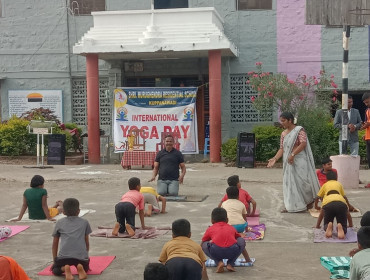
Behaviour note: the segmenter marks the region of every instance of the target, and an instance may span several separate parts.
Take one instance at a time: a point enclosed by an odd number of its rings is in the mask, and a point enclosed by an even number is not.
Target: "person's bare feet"
[[[236,271],[232,265],[231,264],[227,264],[226,269],[231,272],[235,272]]]
[[[345,235],[343,227],[340,223],[337,225],[338,237],[338,239],[344,239],[345,237]]]
[[[217,266],[216,273],[223,273],[224,271],[224,264],[222,260],[220,261],[219,262]]]
[[[112,231],[112,235],[117,236],[118,236],[119,228],[120,228],[120,224],[117,222],[116,222]]]
[[[74,278],[71,272],[70,266],[69,265],[65,265],[64,267],[65,279],[68,280],[73,280]]]
[[[130,237],[134,236],[135,234],[135,232],[129,224],[126,224],[125,226],[126,230]]]
[[[77,269],[79,277],[80,280],[85,279],[87,279],[87,275],[82,265],[83,264],[78,264],[77,267]]]
[[[284,213],[288,213],[287,209],[285,208],[284,208],[279,212]]]
[[[333,227],[333,223],[331,222],[329,222],[326,230],[325,235],[327,238],[331,238],[332,237]]]

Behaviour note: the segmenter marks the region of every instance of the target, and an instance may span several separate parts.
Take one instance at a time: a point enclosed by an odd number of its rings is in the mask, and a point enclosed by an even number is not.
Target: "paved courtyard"
[[[344,256],[358,244],[314,243],[312,228],[316,221],[308,213],[288,214],[281,214],[282,200],[282,169],[274,168],[241,169],[233,167],[226,167],[222,164],[200,163],[187,164],[187,173],[183,184],[180,188],[180,194],[198,198],[204,195],[210,195],[204,202],[168,202],[168,213],[146,218],[145,222],[147,226],[170,226],[173,220],[186,217],[192,224],[192,239],[199,242],[205,230],[210,223],[210,212],[216,207],[227,187],[226,178],[231,175],[236,174],[240,176],[243,186],[256,201],[261,213],[261,223],[265,223],[267,228],[264,240],[247,242],[247,249],[251,257],[256,258],[255,266],[246,268],[238,268],[236,273],[215,274],[214,269],[208,268],[209,279],[329,279],[329,272],[320,265],[319,256]],[[40,174],[46,178],[45,186],[49,195],[49,205],[60,199],[75,197],[80,201],[81,208],[97,210],[85,216],[94,230],[99,226],[110,226],[115,222],[114,206],[119,200],[122,194],[127,191],[127,180],[132,176],[140,177],[143,186],[155,184],[147,182],[151,176],[151,170],[124,170],[118,165],[100,165],[56,166],[50,169],[38,169],[24,168],[20,165],[0,165],[0,200],[1,210],[0,214],[1,224],[5,224],[5,220],[18,215],[22,202],[22,195],[33,175]],[[117,258],[101,275],[89,276],[89,279],[143,279],[143,269],[148,262],[156,262],[164,243],[171,239],[171,234],[169,233],[155,239],[137,240],[90,237],[90,255],[113,255]],[[11,256],[18,261],[32,279],[55,280],[61,277],[37,276],[37,272],[53,261],[51,253],[53,222],[42,222],[40,223],[29,223],[29,229],[5,241],[0,243],[0,254]],[[365,189],[362,184],[359,189],[346,189],[350,202],[364,212],[369,209],[370,189]],[[370,171],[360,169],[360,178],[365,183],[370,182]],[[359,227],[360,218],[354,218],[354,225]]]

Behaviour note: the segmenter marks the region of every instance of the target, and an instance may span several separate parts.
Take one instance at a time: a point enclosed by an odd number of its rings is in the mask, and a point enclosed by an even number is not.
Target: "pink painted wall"
[[[294,79],[300,74],[304,74],[308,76],[318,76],[321,69],[321,26],[311,25],[305,25],[305,4],[306,0],[276,0],[277,18],[277,46],[278,72],[283,72],[287,74],[289,78]]]

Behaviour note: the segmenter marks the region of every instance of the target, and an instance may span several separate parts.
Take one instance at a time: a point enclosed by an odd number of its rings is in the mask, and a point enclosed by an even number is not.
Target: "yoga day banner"
[[[195,106],[197,89],[196,87],[177,87],[175,88],[118,88],[114,90],[114,106],[113,123],[115,152],[123,152],[129,150],[137,150],[142,148],[130,147],[130,141],[132,141],[133,130],[140,129],[140,138],[145,139],[145,151],[159,151],[161,148],[162,135],[171,134],[178,140],[178,144],[174,146],[185,154],[195,154],[199,152],[198,147],[197,122]]]

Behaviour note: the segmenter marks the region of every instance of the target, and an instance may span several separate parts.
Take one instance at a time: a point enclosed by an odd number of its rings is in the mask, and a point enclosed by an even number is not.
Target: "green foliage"
[[[337,103],[336,96],[337,96],[336,85],[333,80],[334,76],[328,77],[324,70],[321,70],[318,78],[314,76],[308,77],[305,75],[301,75],[294,81],[289,79],[285,73],[278,73],[272,74],[268,72],[262,72],[262,62],[256,62],[257,71],[248,72],[248,80],[247,82],[253,90],[257,92],[256,96],[252,96],[251,99],[256,110],[257,110],[263,115],[266,111],[270,112],[273,108],[277,108],[282,112],[288,111],[295,115],[303,109],[306,109],[314,107],[318,104],[328,110],[333,103]]]
[[[301,111],[299,114],[298,121],[298,125],[301,125],[305,130],[307,134],[315,162],[317,165],[321,162],[322,158],[327,157],[338,154],[338,147],[339,131],[334,127],[332,122],[331,117],[328,111],[322,110],[322,108],[310,108],[312,109]]]
[[[81,139],[82,129],[77,126],[76,124],[72,123],[65,123],[60,126],[56,126],[53,131],[53,134],[65,134],[66,136],[66,151],[72,151],[72,150],[76,152],[81,146]],[[73,130],[76,129],[77,133]]]
[[[9,120],[0,124],[0,155],[12,156],[25,155],[35,153],[36,147],[36,136],[29,133],[27,127],[30,121],[17,118],[14,116]]]
[[[231,138],[222,144],[221,151],[221,156],[224,157],[227,162],[235,162],[237,157],[237,138]]]
[[[367,155],[366,154],[366,141],[362,139],[365,135],[366,130],[361,130],[358,132],[359,138],[359,154],[362,162],[366,162]]]
[[[257,126],[253,128],[253,133],[255,133],[256,145],[256,161],[266,161],[274,156],[280,147],[280,137],[282,130],[281,128],[273,126]]]
[[[28,126],[31,121],[26,118],[18,118],[14,115],[10,120],[0,123],[0,155],[8,156],[31,155],[35,155],[37,142],[36,135],[30,134],[28,130]],[[82,130],[75,124],[71,123],[67,123],[64,130],[57,125],[53,125],[53,134],[66,134],[66,150],[69,151],[71,150],[76,151],[80,146],[81,137]],[[44,143],[47,148],[48,142],[48,137],[46,134],[44,138]]]

